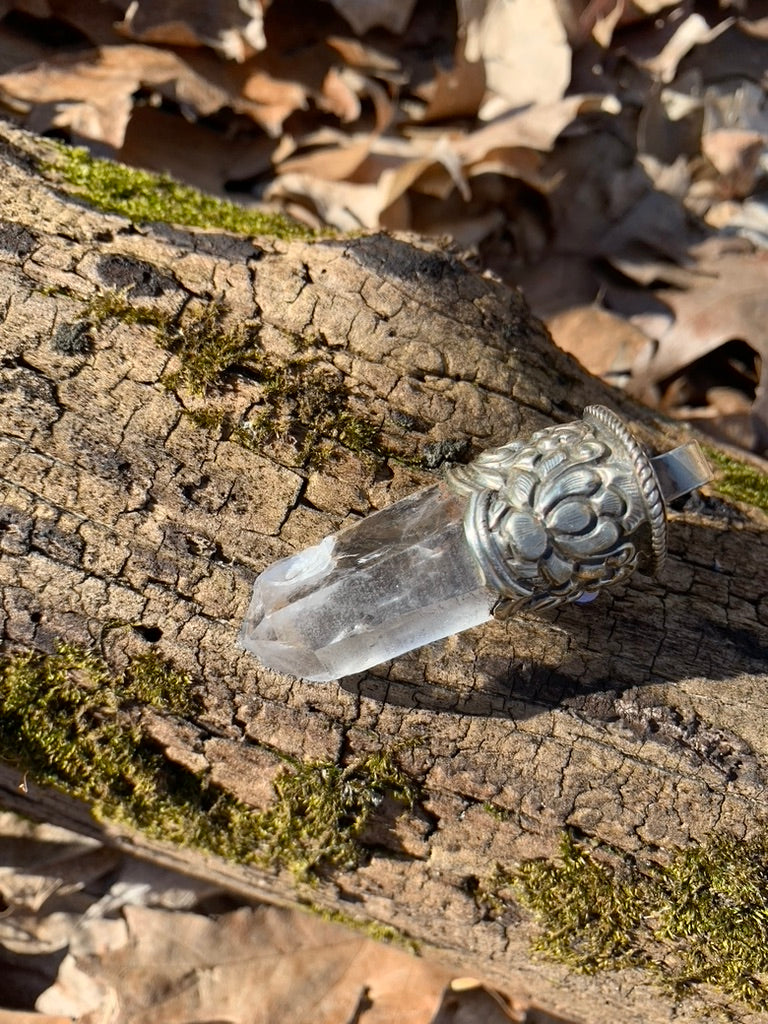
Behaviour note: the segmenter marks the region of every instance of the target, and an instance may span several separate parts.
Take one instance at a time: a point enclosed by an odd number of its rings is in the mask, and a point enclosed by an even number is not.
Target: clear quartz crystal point
[[[271,668],[311,680],[326,681],[366,669],[415,648],[486,621],[499,594],[485,585],[483,574],[466,541],[462,522],[468,500],[441,483],[421,490],[302,551],[273,564],[258,576],[240,638],[243,646]]]
[[[586,408],[583,420],[539,431],[527,442],[515,442],[483,453],[473,464],[456,468],[445,482],[427,487],[304,550],[271,565],[258,576],[240,637],[242,645],[270,668],[310,680],[327,681],[361,671],[433,641],[518,610],[591,600],[601,588],[626,579],[639,565],[663,566],[666,549],[665,503],[707,482],[710,470],[695,441],[651,460],[615,414],[601,406]]]

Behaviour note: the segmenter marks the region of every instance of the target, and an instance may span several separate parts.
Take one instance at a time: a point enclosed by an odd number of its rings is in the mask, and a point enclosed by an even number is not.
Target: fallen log
[[[2,215],[0,226],[0,569],[3,666],[0,684],[0,800],[6,807],[87,832],[246,894],[285,904],[303,903],[403,935],[553,1012],[593,1022],[699,1020],[703,1006],[736,1005],[746,1021],[768,1019],[757,931],[768,889],[763,867],[767,736],[768,538],[760,471],[741,466],[741,501],[724,500],[715,487],[670,514],[668,566],[659,580],[636,575],[590,604],[492,622],[336,683],[313,684],[267,670],[237,645],[254,578],[266,565],[435,480],[441,464],[579,415],[590,402],[614,407],[650,449],[666,450],[686,434],[606,387],[553,345],[520,296],[443,245],[387,236],[307,238],[275,220],[268,235],[239,234],[218,226],[188,227],[114,214],[131,192],[131,171],[118,180],[82,156],[4,126],[0,132]]]

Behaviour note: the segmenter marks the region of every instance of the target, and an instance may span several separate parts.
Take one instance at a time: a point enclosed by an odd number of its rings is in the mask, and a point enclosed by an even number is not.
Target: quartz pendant
[[[304,550],[271,565],[258,576],[241,634],[242,645],[270,668],[318,682],[358,672],[423,645],[516,610],[591,599],[601,588],[626,578],[639,564],[651,562],[660,569],[666,550],[665,502],[707,482],[710,472],[695,441],[653,460],[648,458],[617,415],[600,406],[587,408],[582,421],[541,430],[527,442],[516,442],[484,453],[472,464],[454,469],[446,481],[423,489]]]

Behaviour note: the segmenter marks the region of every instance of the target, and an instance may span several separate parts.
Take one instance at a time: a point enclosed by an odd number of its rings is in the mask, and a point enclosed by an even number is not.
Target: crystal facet
[[[467,500],[440,484],[421,490],[306,549],[271,565],[258,577],[241,635],[242,644],[265,664],[277,670],[316,681],[330,680],[364,669],[487,620],[499,595],[485,584],[482,572],[465,541],[463,521]]]
[[[433,641],[480,624],[493,615],[502,618],[522,608],[538,609],[567,602],[588,603],[600,589],[625,579],[640,565],[651,563],[659,570],[666,554],[665,502],[706,483],[710,470],[695,441],[651,460],[615,414],[599,405],[585,409],[584,420],[539,431],[527,442],[515,442],[483,453],[473,464],[455,468],[444,483],[429,486],[300,552],[272,564],[256,580],[240,642],[268,667],[310,680],[325,681],[358,672]]]

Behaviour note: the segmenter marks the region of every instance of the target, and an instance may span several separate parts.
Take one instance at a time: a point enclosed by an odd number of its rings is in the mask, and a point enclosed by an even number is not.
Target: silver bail
[[[587,406],[582,420],[541,430],[525,442],[515,442],[485,452],[471,464],[450,470],[447,480],[450,487],[469,498],[464,523],[467,541],[489,585],[501,596],[492,613],[502,619],[523,608],[540,609],[568,602],[588,600],[604,587],[625,579],[640,566],[659,572],[665,563],[667,547],[666,503],[706,483],[712,475],[699,445],[694,441],[651,459],[620,418],[604,406]]]
[[[650,460],[660,486],[663,498],[668,503],[691,492],[712,479],[712,471],[698,442],[690,441],[668,452],[655,457]]]

